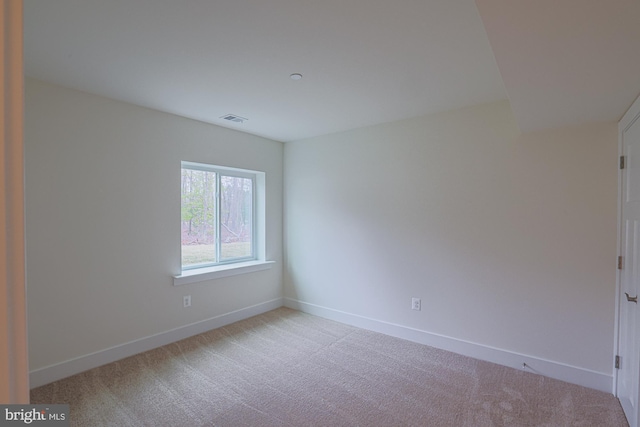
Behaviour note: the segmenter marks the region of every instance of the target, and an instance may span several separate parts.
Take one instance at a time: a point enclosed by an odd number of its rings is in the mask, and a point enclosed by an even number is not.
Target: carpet
[[[618,400],[610,394],[486,362],[328,320],[285,308],[278,309],[31,390],[31,403],[70,403],[71,425],[79,426],[474,426],[628,426]]]

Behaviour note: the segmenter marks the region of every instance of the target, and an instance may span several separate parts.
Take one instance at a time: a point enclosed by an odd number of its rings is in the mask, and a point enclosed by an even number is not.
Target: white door
[[[621,141],[625,164],[621,172],[621,243],[620,252],[623,257],[620,274],[618,316],[618,352],[620,364],[617,374],[616,391],[631,427],[638,427],[639,415],[640,357],[640,340],[638,336],[640,332],[640,317],[637,299],[640,286],[640,120],[637,115],[620,123],[630,123],[622,130]]]

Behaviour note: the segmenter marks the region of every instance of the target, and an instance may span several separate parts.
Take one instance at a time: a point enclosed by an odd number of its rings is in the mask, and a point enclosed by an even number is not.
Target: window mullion
[[[257,259],[257,250],[256,246],[257,240],[257,217],[256,215],[257,197],[256,181],[255,176],[251,178],[252,188],[252,200],[251,213],[252,217],[251,220],[252,234],[251,243],[252,247],[252,251],[251,255],[253,259]]]
[[[221,174],[218,172],[216,172],[215,205],[215,243],[216,263],[219,263],[221,259],[221,225],[220,227],[221,220]]]

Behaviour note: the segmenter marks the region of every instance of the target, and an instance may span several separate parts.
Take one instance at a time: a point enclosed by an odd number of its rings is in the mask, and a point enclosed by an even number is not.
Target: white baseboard
[[[293,309],[321,317],[369,330],[427,345],[470,357],[518,369],[523,369],[523,364],[526,364],[526,370],[533,373],[602,391],[609,393],[613,392],[613,377],[604,373],[589,370],[557,362],[546,360],[501,349],[486,346],[420,330],[336,310],[284,297],[284,305]]]
[[[238,310],[164,332],[143,338],[56,364],[30,371],[30,387],[34,388],[61,379],[143,352],[159,347],[214,329],[270,311],[283,306],[283,298],[276,299]]]
[[[408,327],[348,313],[288,298],[279,298],[263,303],[241,309],[188,325],[49,366],[30,371],[30,387],[34,388],[109,363],[220,327],[284,306],[321,317],[369,330],[427,345],[482,360],[521,370],[525,362],[527,371],[612,394],[613,376],[557,362],[551,361],[448,337]]]

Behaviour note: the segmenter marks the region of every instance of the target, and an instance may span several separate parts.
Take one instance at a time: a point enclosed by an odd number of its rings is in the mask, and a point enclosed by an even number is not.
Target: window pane
[[[253,181],[248,178],[235,177],[221,175],[221,207],[220,211],[221,219],[220,235],[221,241],[221,259],[226,259],[247,257],[251,257],[253,253],[252,244],[252,225]]]
[[[181,233],[182,255],[182,267],[186,267],[199,264],[216,262],[215,225],[215,197],[216,173],[212,172],[182,168],[182,186]]]

